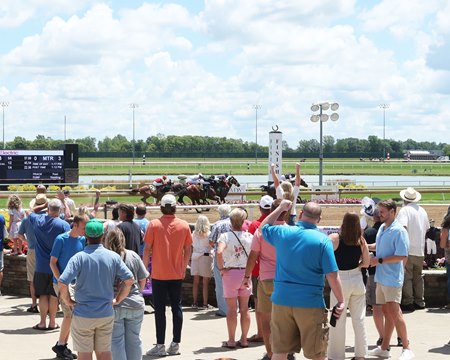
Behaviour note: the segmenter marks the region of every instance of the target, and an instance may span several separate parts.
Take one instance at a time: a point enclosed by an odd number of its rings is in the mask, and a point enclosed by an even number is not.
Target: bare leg
[[[394,303],[387,303],[382,305],[382,310],[385,317],[385,322],[383,334],[383,342],[381,346],[382,351],[383,350],[387,350],[390,346],[390,341],[394,328],[394,321],[393,317],[392,310],[389,306],[389,304],[396,304]]]
[[[261,322],[262,326],[262,330],[265,348],[268,355],[270,358],[272,355],[272,350],[270,340],[271,329],[270,328],[271,313],[260,313]]]
[[[49,301],[50,296],[48,295],[40,295],[39,300],[40,320],[39,327],[43,327],[42,328],[46,327],[46,321],[47,315],[49,311]]]
[[[407,335],[407,331],[406,324],[401,311],[400,308],[399,304],[394,302],[390,302],[385,305],[387,305],[387,309],[398,333],[398,335],[401,339],[403,343],[403,348],[408,349],[409,349],[409,341]]]
[[[93,358],[92,352],[78,352],[78,360],[92,360]]]
[[[242,345],[247,345],[247,337],[250,326],[250,316],[248,306],[249,296],[245,296],[243,297],[238,297],[239,306],[240,314],[241,336],[240,341]]]
[[[203,277],[203,286],[202,290],[203,298],[203,304],[204,306],[208,305],[208,301],[209,287],[209,282],[210,278],[208,277]]]
[[[227,318],[228,338],[228,344],[231,345],[235,345],[235,336],[237,324],[237,299],[235,298],[226,298],[227,306],[227,313],[226,320]]]
[[[67,344],[70,332],[71,320],[71,315],[68,316],[64,316],[64,317],[61,324],[59,339],[59,344]]]
[[[374,305],[373,308],[373,320],[374,322],[379,335],[379,338],[383,338],[384,322],[384,318],[381,306],[379,305]]]
[[[193,295],[193,305],[197,305],[198,303],[198,294],[199,280],[200,276],[199,275],[195,275],[193,281],[193,289],[192,287]]]
[[[112,360],[112,355],[111,351],[105,352],[97,352],[96,350],[95,355],[96,353],[96,359],[99,360]]]
[[[258,301],[256,297],[254,298],[255,306],[255,314],[257,329],[257,335],[259,338],[263,338],[263,334],[262,323],[261,314],[258,310]]]
[[[35,293],[35,289],[33,281],[31,281],[29,286],[30,290],[30,293],[32,301],[32,307],[36,306],[37,304],[37,299]],[[0,284],[1,286],[1,282],[0,280]]]
[[[56,327],[56,315],[58,307],[58,298],[54,296],[49,296],[49,306],[48,310],[49,320],[49,327]]]

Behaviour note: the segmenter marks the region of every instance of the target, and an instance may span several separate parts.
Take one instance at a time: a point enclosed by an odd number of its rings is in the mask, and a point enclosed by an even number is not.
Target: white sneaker
[[[156,344],[154,347],[146,352],[146,355],[152,356],[156,356],[161,357],[167,356],[167,353],[164,344]]]
[[[170,355],[180,355],[179,347],[179,343],[171,342],[170,346],[167,349],[167,354]]]
[[[415,358],[415,356],[412,350],[408,349],[403,349],[401,356],[400,355],[399,360],[409,360]]]
[[[376,356],[385,358],[389,358],[390,356],[390,351],[388,350],[382,350],[381,346],[379,346],[369,351],[368,352],[368,356]]]

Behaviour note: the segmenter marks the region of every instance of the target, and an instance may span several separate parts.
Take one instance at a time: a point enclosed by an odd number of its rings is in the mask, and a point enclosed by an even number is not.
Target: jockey
[[[164,175],[162,178],[157,178],[152,182],[153,186],[158,187],[159,187],[166,184],[170,182],[170,179],[166,178],[168,177]]]

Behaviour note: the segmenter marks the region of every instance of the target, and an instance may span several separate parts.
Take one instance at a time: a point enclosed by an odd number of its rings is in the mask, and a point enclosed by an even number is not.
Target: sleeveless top
[[[351,270],[357,268],[359,264],[362,252],[360,245],[346,245],[343,240],[341,236],[339,236],[339,246],[334,252],[336,260],[339,270]]]

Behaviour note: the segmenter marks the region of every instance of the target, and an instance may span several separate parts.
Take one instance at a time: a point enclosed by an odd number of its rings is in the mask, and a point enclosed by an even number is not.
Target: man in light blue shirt
[[[84,250],[74,255],[69,261],[64,271],[59,278],[59,286],[61,299],[73,310],[71,329],[74,347],[80,360],[92,359],[92,352],[95,351],[97,360],[108,360],[112,359],[111,350],[111,342],[114,319],[113,305],[120,303],[127,296],[134,281],[133,275],[118,254],[104,248],[101,242],[103,235],[103,224],[96,220],[91,220],[86,224],[85,233],[88,243]],[[76,278],[75,293],[75,301],[70,298],[68,285]],[[115,298],[114,296],[114,285],[117,277],[122,280],[122,284]]]
[[[340,281],[332,244],[328,237],[316,228],[321,218],[321,209],[318,204],[311,202],[306,204],[300,214],[297,226],[272,226],[282,213],[290,210],[292,203],[288,200],[283,200],[279,206],[264,220],[259,229],[265,240],[274,246],[276,251],[276,270],[274,282],[274,290],[271,297],[273,304],[272,310],[271,329],[273,353],[272,360],[286,359],[287,353],[300,352],[302,348],[305,357],[318,360],[326,358],[328,339],[327,313],[323,296],[324,281],[326,277],[331,288],[338,301],[336,305],[335,314],[338,319],[345,308],[344,297]]]
[[[382,305],[382,309],[385,319],[382,344],[368,353],[369,356],[390,357],[390,350],[389,346],[394,327],[397,329],[398,335],[401,339],[403,344],[403,350],[399,360],[409,360],[414,358],[414,354],[410,349],[406,326],[400,307],[404,274],[404,263],[407,259],[408,254],[409,242],[408,235],[405,229],[396,219],[396,203],[391,199],[378,202],[379,215],[380,219],[383,223],[378,231],[376,239],[376,257],[371,258],[371,266],[377,266],[375,277],[376,286],[376,303]]]

